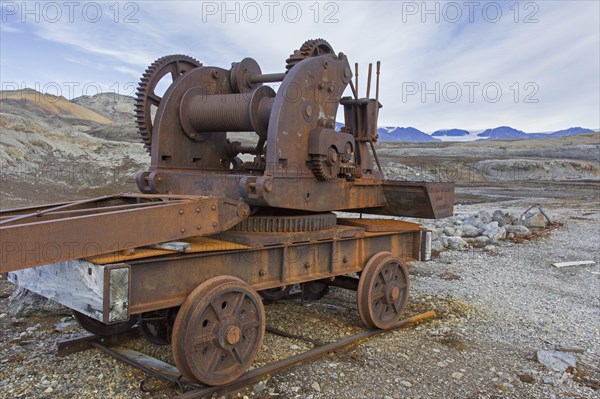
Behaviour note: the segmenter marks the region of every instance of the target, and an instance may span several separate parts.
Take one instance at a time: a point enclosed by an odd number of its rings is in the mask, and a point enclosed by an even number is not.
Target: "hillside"
[[[97,190],[136,191],[134,176],[137,171],[147,167],[150,158],[139,141],[133,122],[132,99],[124,96],[109,98],[104,95],[77,99],[70,101],[62,97],[49,96],[30,90],[14,92],[0,92],[0,168],[2,176],[2,207],[18,204],[21,198],[27,197],[36,202],[47,202],[49,198],[74,198],[93,194]]]
[[[21,116],[32,116],[42,118],[57,118],[74,123],[78,120],[84,122],[94,122],[100,124],[110,124],[114,122],[111,119],[94,111],[94,110],[70,101],[63,97],[58,97],[47,94],[43,94],[30,89],[19,91],[4,91],[0,93],[0,102],[2,113],[6,113]]]

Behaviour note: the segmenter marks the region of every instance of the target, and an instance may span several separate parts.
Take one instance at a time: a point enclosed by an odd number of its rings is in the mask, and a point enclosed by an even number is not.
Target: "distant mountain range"
[[[454,129],[438,130],[430,135],[413,127],[397,127],[389,126],[378,128],[379,137],[379,141],[386,142],[429,142],[452,141],[467,141],[500,140],[529,139],[536,138],[552,138],[580,134],[593,133],[594,130],[578,127],[574,127],[549,133],[526,133],[520,130],[507,126],[502,126],[478,132],[472,132],[462,129]],[[336,121],[336,130],[340,130],[344,125]]]
[[[438,130],[434,132],[431,136],[436,137],[456,137],[467,136],[471,133],[469,131],[460,129],[451,129],[447,130]]]

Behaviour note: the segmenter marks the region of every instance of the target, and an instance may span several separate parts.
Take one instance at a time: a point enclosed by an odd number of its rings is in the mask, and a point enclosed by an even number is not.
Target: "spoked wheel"
[[[408,269],[402,261],[388,252],[380,252],[371,258],[363,270],[359,282],[357,296],[359,314],[364,324],[369,328],[389,329],[399,321],[408,299],[409,281]]]
[[[111,324],[105,324],[91,317],[77,311],[73,311],[73,315],[75,319],[80,325],[83,328],[87,331],[97,336],[104,337],[122,334],[132,328],[137,322],[136,318],[132,318],[128,321]]]
[[[281,300],[287,297],[291,290],[292,286],[289,285],[284,287],[279,288],[275,288],[264,290],[258,292],[260,296],[266,300],[271,301],[276,301]]]
[[[140,329],[145,338],[152,343],[159,345],[167,345],[171,343],[171,339],[173,327],[177,313],[178,308],[170,308],[151,312],[143,313],[140,318]]]
[[[306,300],[310,300],[314,301],[319,300],[325,296],[329,292],[329,288],[328,284],[322,281],[310,281],[301,285],[302,289],[302,297]]]
[[[172,347],[175,363],[184,377],[209,385],[221,385],[233,381],[246,371],[259,352],[265,334],[265,314],[260,296],[247,284],[238,278],[227,276],[220,276],[207,280],[190,293],[179,311],[173,328]]]

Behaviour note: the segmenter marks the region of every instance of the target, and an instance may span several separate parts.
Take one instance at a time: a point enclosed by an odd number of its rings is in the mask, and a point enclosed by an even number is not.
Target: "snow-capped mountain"
[[[379,141],[384,142],[429,142],[452,141],[462,141],[505,140],[543,138],[549,138],[580,134],[592,133],[595,130],[579,127],[573,127],[555,132],[541,133],[529,133],[507,126],[502,126],[481,131],[471,131],[455,128],[438,130],[430,134],[424,132],[416,128],[412,127],[383,126],[378,128]],[[336,130],[340,131],[344,124],[336,121]]]

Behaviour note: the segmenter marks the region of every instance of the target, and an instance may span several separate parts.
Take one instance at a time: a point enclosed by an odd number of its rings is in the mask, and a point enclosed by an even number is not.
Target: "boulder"
[[[538,229],[543,229],[547,227],[548,220],[540,213],[527,213],[522,220],[521,224],[529,228]]]
[[[491,242],[495,243],[495,242],[506,237],[506,231],[504,227],[499,227],[498,222],[494,221],[494,222],[489,223],[485,228],[482,234],[490,238]]]
[[[500,227],[507,225],[509,225],[515,222],[514,218],[508,213],[505,213],[501,210],[496,210],[495,212],[494,210],[492,217],[492,221],[496,221]]]
[[[455,234],[455,229],[451,227],[448,226],[443,228],[443,233],[448,236],[454,236]]]
[[[454,236],[450,236],[452,237],[447,237],[448,247],[451,249],[455,250],[459,250],[464,248],[467,246],[467,242],[465,241],[460,237]]]
[[[444,246],[442,242],[440,240],[434,239],[436,240],[432,240],[431,245],[431,250],[434,252],[440,253],[441,252],[444,250]]]
[[[467,237],[475,237],[481,235],[483,231],[484,230],[479,227],[475,226],[471,224],[463,224],[460,229],[462,233],[461,235]]]
[[[568,368],[576,369],[576,359],[573,354],[552,350],[538,350],[537,355],[537,360],[546,367],[551,370],[559,371],[564,372]]]
[[[448,247],[448,240],[446,236],[440,236],[439,239],[440,240],[442,244],[445,248]]]
[[[477,216],[480,220],[482,223],[487,224],[491,222],[492,222],[492,214],[491,216],[489,212],[483,210],[478,212]]]
[[[531,232],[526,226],[522,225],[508,225],[504,226],[504,230],[505,229],[507,233],[511,233],[518,237],[521,236],[526,236],[530,234],[531,234]]]
[[[491,239],[487,236],[480,236],[475,238],[476,245],[483,246],[487,245],[486,244],[490,243]]]

